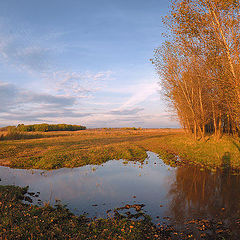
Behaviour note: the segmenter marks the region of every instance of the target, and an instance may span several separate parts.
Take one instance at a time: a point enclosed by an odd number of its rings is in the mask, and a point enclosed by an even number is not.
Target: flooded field
[[[154,153],[148,151],[148,157],[143,164],[136,162],[128,162],[121,160],[113,160],[101,165],[90,165],[73,169],[67,168],[49,171],[36,170],[13,169],[6,167],[0,167],[0,171],[1,185],[6,185],[29,186],[29,192],[34,192],[37,196],[32,198],[35,204],[41,204],[47,202],[53,205],[58,201],[65,205],[74,213],[78,215],[86,213],[90,217],[107,217],[108,214],[113,214],[113,209],[126,206],[127,207],[118,212],[122,213],[131,212],[131,213],[142,212],[150,215],[154,223],[163,222],[170,223],[180,227],[188,220],[200,218],[213,219],[229,224],[234,228],[235,220],[240,214],[240,176],[231,175],[227,168],[222,171],[213,172],[194,166],[184,166],[173,168],[167,165]],[[130,206],[141,206],[139,209]]]

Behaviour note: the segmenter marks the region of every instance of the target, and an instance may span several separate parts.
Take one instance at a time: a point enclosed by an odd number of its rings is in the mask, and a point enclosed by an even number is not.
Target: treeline
[[[177,114],[181,124],[187,131],[194,134],[196,140],[197,137],[205,138],[206,133],[212,133],[218,138],[224,133],[236,135],[240,135],[240,27],[239,0],[176,0],[171,3],[171,10],[169,16],[165,17],[164,22],[169,27],[170,33],[169,38],[160,48],[156,49],[153,61],[160,76],[160,80],[162,88],[166,97]]]
[[[6,130],[9,132],[40,132],[59,131],[72,131],[85,130],[86,128],[85,126],[77,125],[59,124],[50,124],[42,123],[44,124],[40,124],[28,125],[20,124],[17,126],[12,126],[6,127]]]

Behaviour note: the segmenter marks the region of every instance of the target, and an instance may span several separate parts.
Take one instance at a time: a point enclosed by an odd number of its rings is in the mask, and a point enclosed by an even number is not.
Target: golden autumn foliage
[[[166,97],[177,114],[181,124],[187,131],[194,134],[195,138],[200,137],[204,140],[206,132],[214,133],[217,139],[225,132],[230,134],[239,135],[240,131],[240,40],[240,17],[239,12],[240,6],[238,0],[176,0],[172,2],[170,14],[164,20],[165,24],[169,27],[171,34],[170,40],[166,41],[163,45],[155,51],[155,57],[153,61],[160,76],[163,89]]]

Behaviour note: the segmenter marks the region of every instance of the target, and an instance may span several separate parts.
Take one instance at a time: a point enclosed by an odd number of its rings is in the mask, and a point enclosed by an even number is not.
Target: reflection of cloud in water
[[[30,191],[37,192],[39,191],[41,200],[53,203],[55,199],[59,199],[63,204],[67,204],[70,210],[77,214],[81,214],[85,211],[88,212],[90,217],[96,216],[101,217],[106,216],[106,210],[123,206],[126,204],[142,203],[147,205],[142,209],[152,216],[153,221],[157,222],[156,217],[171,216],[170,221],[182,223],[186,219],[196,216],[208,217],[215,216],[220,213],[222,221],[226,221],[233,222],[232,217],[240,214],[240,176],[235,176],[231,175],[228,168],[221,172],[212,173],[208,171],[201,171],[197,166],[185,166],[174,169],[164,164],[162,160],[158,158],[156,154],[148,152],[148,158],[143,165],[131,162],[125,164],[120,160],[109,161],[99,166],[87,166],[71,169],[66,168],[52,171],[12,169],[5,167],[0,167],[0,177],[2,180],[0,184],[15,184],[21,186],[30,185]]]
[[[87,166],[71,169],[66,168],[62,169],[49,171],[35,170],[24,170],[12,169],[4,167],[0,167],[0,172],[2,180],[1,184],[15,184],[21,186],[30,185],[30,191],[39,192],[41,200],[54,202],[55,199],[59,199],[63,204],[67,204],[70,209],[77,213],[81,213],[85,210],[93,215],[98,214],[103,214],[107,209],[122,206],[123,203],[138,201],[147,205],[145,209],[150,212],[155,211],[159,211],[159,205],[163,203],[168,189],[168,179],[171,173],[167,171],[167,167],[158,159],[156,155],[152,153],[148,153],[149,155],[148,164],[144,164],[140,169],[141,164],[130,162],[126,165],[121,161],[113,160],[99,166]],[[97,204],[99,207],[93,207],[92,204]],[[102,207],[105,202],[106,206]],[[95,167],[95,171],[91,170]],[[132,198],[136,195],[136,199]]]

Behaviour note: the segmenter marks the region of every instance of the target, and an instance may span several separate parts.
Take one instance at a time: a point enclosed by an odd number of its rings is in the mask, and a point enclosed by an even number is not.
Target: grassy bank
[[[191,220],[189,224],[183,232],[176,231],[173,227],[164,225],[155,225],[151,222],[150,218],[146,216],[143,220],[134,220],[118,216],[105,219],[100,219],[94,220],[88,219],[84,216],[75,216],[67,209],[59,205],[52,207],[48,205],[41,207],[22,203],[21,200],[26,199],[27,188],[23,188],[12,186],[0,186],[0,239],[85,239],[160,239],[196,239],[196,230],[203,239],[231,239],[231,230],[222,225],[214,224],[207,220]],[[194,227],[192,226],[194,222]]]
[[[118,218],[114,217],[106,219],[100,219],[92,221],[84,216],[75,216],[66,208],[58,205],[54,208],[48,205],[41,207],[31,205],[22,203],[24,196],[27,192],[27,188],[23,188],[11,186],[0,186],[0,239],[85,239],[164,239],[168,239],[170,231],[158,228],[147,218],[144,220],[133,221],[125,218]]]
[[[44,133],[44,138],[32,139],[10,140],[0,141],[0,164],[2,165],[20,168],[30,168],[53,169],[64,167],[76,167],[91,164],[100,164],[112,159],[121,159],[143,161],[146,157],[146,151],[152,151],[159,154],[167,159],[172,159],[172,156],[177,155],[187,163],[196,163],[213,169],[217,167],[221,167],[224,162],[236,169],[240,169],[240,144],[239,139],[234,139],[228,136],[223,136],[223,138],[217,142],[211,137],[205,142],[194,142],[192,138],[186,135],[180,130],[173,130],[169,129],[165,130],[159,129],[146,130],[116,129],[101,129],[99,130],[88,130],[76,132],[69,134],[69,132],[64,132],[60,135],[54,132],[48,133]]]
[[[174,165],[176,155],[179,157],[183,164],[198,164],[203,167],[206,167],[213,170],[216,168],[228,167],[232,166],[231,167],[236,170],[240,170],[240,140],[226,135],[222,137],[218,142],[213,137],[209,137],[207,141],[195,141],[189,136],[183,133],[177,133],[175,134],[171,134],[146,140],[139,143],[146,149],[158,153],[161,157]]]

